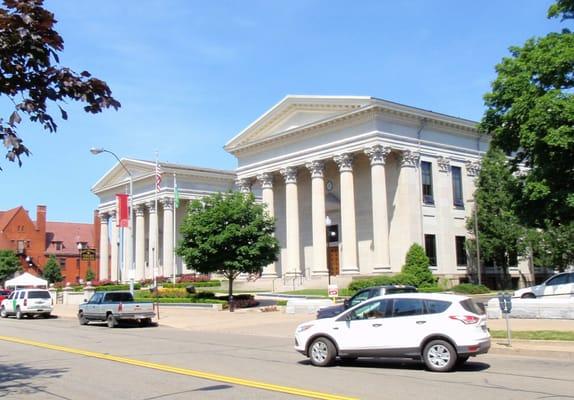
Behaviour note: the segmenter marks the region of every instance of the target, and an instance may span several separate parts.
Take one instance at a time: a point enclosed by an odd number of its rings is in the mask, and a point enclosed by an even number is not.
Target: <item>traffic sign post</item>
[[[511,347],[511,333],[509,319],[509,315],[511,311],[512,307],[511,294],[505,292],[503,293],[498,293],[498,297],[499,303],[500,308],[505,317],[507,330],[507,338],[508,342],[507,345]]]
[[[333,301],[335,301],[335,298],[338,297],[339,293],[338,285],[336,284],[329,284],[328,287],[328,296],[332,298]]]

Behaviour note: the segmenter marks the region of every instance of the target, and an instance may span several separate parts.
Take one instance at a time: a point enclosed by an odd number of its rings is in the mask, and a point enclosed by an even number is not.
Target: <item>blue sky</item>
[[[240,131],[288,94],[372,96],[478,121],[484,110],[482,97],[495,77],[494,65],[507,55],[509,46],[523,44],[526,39],[562,29],[565,24],[544,18],[551,0],[499,0],[495,1],[413,0],[396,1],[291,0],[287,1],[103,0],[62,1],[47,0],[46,5],[59,21],[56,27],[66,42],[60,63],[77,71],[87,70],[108,83],[123,107],[118,111],[109,110],[99,115],[85,114],[79,105],[68,104],[69,121],[59,121],[58,133],[50,134],[37,126],[23,125],[21,134],[34,155],[25,159],[22,168],[2,160],[0,211],[23,205],[35,219],[36,204],[47,204],[49,221],[90,222],[98,201],[89,188],[116,162],[108,153],[93,157],[89,152],[90,147],[104,147],[123,157],[154,160],[156,150],[163,161],[223,169],[235,169],[235,158],[223,151],[223,145]],[[1,115],[7,117],[11,111],[5,102],[0,102]]]

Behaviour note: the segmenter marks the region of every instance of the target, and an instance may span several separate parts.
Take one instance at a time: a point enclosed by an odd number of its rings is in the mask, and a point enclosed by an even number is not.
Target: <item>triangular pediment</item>
[[[343,96],[287,96],[227,143],[225,149],[232,152],[244,146],[270,138],[281,136],[299,128],[330,120],[372,104],[373,99],[369,97]]]
[[[115,187],[122,185],[129,184],[130,177],[126,169],[130,171],[133,181],[137,181],[139,177],[148,176],[154,173],[155,169],[155,164],[151,162],[128,159],[122,159],[121,161],[124,166],[118,162],[97,181],[92,188],[92,193],[97,193],[108,188]]]

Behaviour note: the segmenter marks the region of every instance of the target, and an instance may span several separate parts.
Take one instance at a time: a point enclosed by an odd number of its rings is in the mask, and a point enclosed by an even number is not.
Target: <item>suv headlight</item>
[[[299,333],[303,332],[307,330],[312,327],[313,327],[313,324],[305,324],[297,327],[296,332]]]

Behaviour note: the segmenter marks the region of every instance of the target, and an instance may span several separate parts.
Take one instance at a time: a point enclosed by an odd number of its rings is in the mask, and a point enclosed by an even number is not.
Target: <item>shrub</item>
[[[97,291],[125,291],[129,290],[129,284],[113,284],[109,285],[98,286],[94,289]],[[134,289],[137,290],[141,289],[141,284],[139,283],[135,283],[134,285]]]
[[[415,243],[411,247],[408,252],[405,259],[405,264],[402,268],[402,274],[409,276],[409,280],[412,280],[413,284],[418,287],[435,286],[437,281],[429,267],[430,262],[421,245]]]
[[[451,290],[456,293],[473,294],[481,294],[488,293],[490,292],[489,288],[483,285],[477,285],[468,283],[465,283],[454,286]]]
[[[354,292],[361,290],[365,288],[376,286],[389,285],[412,285],[416,286],[417,280],[412,275],[401,273],[402,274],[390,275],[383,275],[369,278],[365,278],[352,281],[348,288],[349,291]]]
[[[220,287],[221,285],[221,281],[217,280],[210,280],[206,281],[195,281],[179,282],[174,285],[173,283],[164,283],[162,286],[165,288],[171,288],[175,287],[180,288],[184,288],[188,286],[201,287]]]
[[[442,287],[438,286],[427,286],[419,288],[418,287],[418,291],[424,293],[431,293],[442,292],[446,290]]]

